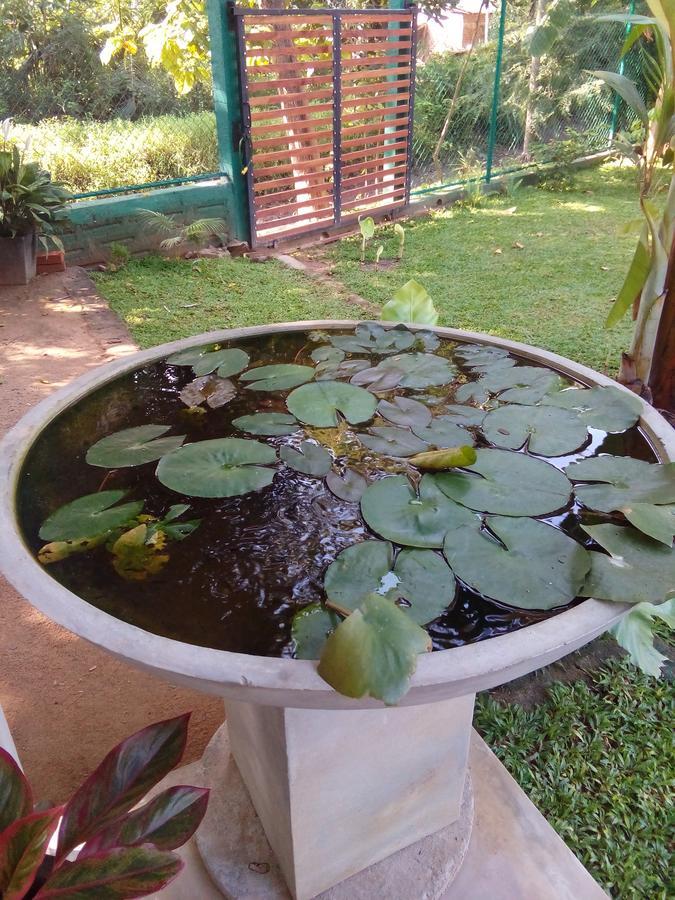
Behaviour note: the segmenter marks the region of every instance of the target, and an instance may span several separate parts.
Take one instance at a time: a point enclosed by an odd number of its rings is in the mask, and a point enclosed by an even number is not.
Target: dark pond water
[[[154,474],[156,463],[108,471],[85,463],[86,450],[99,439],[121,429],[151,423],[172,425],[172,433],[187,435],[186,442],[229,436],[248,437],[230,424],[235,417],[256,412],[285,412],[286,391],[270,393],[242,390],[228,405],[197,415],[189,413],[178,395],[194,377],[190,368],[157,363],[141,368],[94,393],[55,420],[43,433],[26,459],[19,498],[20,519],[26,541],[36,554],[44,542],[37,535],[41,524],[58,506],[100,489],[125,488],[129,499],[145,500],[145,513],[161,517],[172,504],[184,502],[192,506],[188,518],[201,518],[201,526],[185,540],[168,545],[169,561],[161,571],[144,581],[127,581],[115,572],[105,546],[48,566],[49,574],[86,601],[119,618],[154,633],[202,646],[267,656],[292,656],[291,623],[295,611],[309,603],[322,600],[324,571],[342,549],[372,535],[361,518],[358,504],[338,500],[327,488],[323,479],[304,475],[282,465],[269,488],[229,499],[183,498],[161,485]],[[435,649],[443,649],[503,634],[551,615],[526,613],[500,606],[459,584],[454,604],[428,627]],[[309,354],[316,346],[303,331],[236,342],[251,356],[251,364],[294,362],[312,364]],[[592,430],[589,443],[575,455],[547,460],[562,469],[570,460],[605,452],[654,460],[653,450],[637,426],[617,436]],[[362,448],[350,463],[374,479],[392,471],[406,471],[405,465]],[[573,505],[544,519],[581,541],[589,540],[579,528],[580,511]],[[434,413],[442,413],[444,404],[453,402],[454,385],[414,392],[397,390],[396,395],[435,397]],[[285,443],[295,445],[308,435],[300,432],[289,437],[255,437],[277,448]],[[444,342],[434,353],[453,359],[453,342]],[[463,381],[474,377],[455,359]],[[346,461],[338,455],[334,467],[339,471]],[[372,356],[373,366],[383,357]]]

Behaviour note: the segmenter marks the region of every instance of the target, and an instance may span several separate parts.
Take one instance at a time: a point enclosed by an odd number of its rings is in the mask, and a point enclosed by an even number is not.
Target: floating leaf
[[[399,383],[402,388],[419,389],[448,384],[453,380],[456,374],[456,368],[445,358],[429,353],[423,353],[411,352],[387,357],[378,364],[379,369],[394,369],[401,370],[404,374]]]
[[[578,413],[579,417],[587,426],[608,432],[621,432],[636,424],[642,412],[641,400],[633,393],[611,386],[597,386],[589,389],[567,389],[545,398],[544,402],[548,405],[572,410]]]
[[[135,581],[142,581],[162,570],[169,560],[169,555],[163,551],[165,541],[161,531],[156,531],[153,536],[148,537],[148,528],[146,524],[139,525],[123,533],[112,545],[113,563],[116,572],[125,579]]]
[[[248,389],[267,392],[281,390],[289,390],[310,381],[315,376],[313,367],[294,364],[277,364],[257,367],[244,372],[239,378],[239,382],[252,382],[245,385]]]
[[[295,418],[291,415],[283,413],[271,412],[273,413],[260,413],[242,416],[231,421],[237,429],[256,435],[277,436],[289,435],[298,430],[299,425]]]
[[[659,506],[647,503],[634,503],[634,504],[622,507],[620,510],[631,524],[642,532],[671,548],[675,532],[675,505],[665,505]]]
[[[193,363],[193,371],[196,376],[208,375],[217,370],[217,374],[224,378],[239,374],[249,365],[250,359],[246,352],[238,348],[233,348],[204,353],[201,358]]]
[[[39,532],[40,539],[48,541],[76,541],[84,539],[92,539],[105,534],[130,522],[142,511],[144,501],[135,501],[115,506],[128,492],[121,490],[110,490],[86,495],[60,507],[42,525]]]
[[[434,332],[425,330],[414,331],[415,341],[415,347],[425,351],[431,352],[437,349],[440,345],[440,339]]]
[[[328,637],[337,627],[341,620],[339,616],[319,603],[313,603],[299,610],[293,617],[291,633],[295,644],[295,656],[299,659],[318,660]]]
[[[310,355],[312,360],[316,363],[325,363],[338,364],[344,359],[345,355],[344,351],[330,345],[324,345],[314,349]]]
[[[401,609],[421,626],[438,618],[447,608],[453,600],[456,592],[456,582],[453,573],[441,556],[431,550],[413,549],[403,549],[398,553],[393,572],[400,581],[393,592],[411,605]]]
[[[253,440],[236,438],[222,438],[187,444],[161,459],[157,468],[157,477],[162,484],[180,494],[202,497],[230,497],[261,489],[271,484],[275,473],[273,469],[262,468],[276,461],[276,454],[273,448]]]
[[[216,375],[207,375],[196,378],[182,389],[179,395],[182,402],[189,407],[196,407],[205,402],[211,408],[219,408],[223,406],[235,397],[237,392],[233,382],[228,379],[221,378]]]
[[[675,551],[629,527],[606,524],[591,526],[582,526],[592,539],[607,551],[608,555],[596,552],[591,553],[592,568],[579,595],[623,603],[659,602],[675,595]]]
[[[386,329],[377,323],[371,322],[366,322],[358,324],[353,335],[330,335],[330,341],[332,345],[349,353],[369,353],[383,354],[396,353],[410,348],[415,340],[414,334],[406,329],[402,328],[394,328]]]
[[[476,462],[477,457],[475,449],[471,446],[461,446],[445,449],[423,452],[409,459],[410,463],[419,469],[431,471],[441,471],[453,468],[470,466]]]
[[[104,437],[88,449],[86,456],[86,462],[91,465],[106,468],[120,468],[141,465],[158,459],[182,445],[186,435],[166,437],[159,437],[170,430],[170,426],[150,424],[126,429]]]
[[[328,604],[344,615],[351,613],[358,607],[366,595],[380,591],[383,577],[393,568],[393,549],[391,543],[375,540],[367,540],[348,547],[340,553],[326,571],[324,583]]]
[[[356,373],[351,379],[352,384],[366,388],[370,391],[375,393],[380,392],[387,392],[397,387],[405,376],[404,370],[395,367],[387,368],[381,368],[380,365],[363,369]]]
[[[206,355],[217,352],[212,345],[210,346],[205,346],[189,348],[175,353],[166,358],[165,362],[170,365],[185,366],[192,366],[196,364]]]
[[[669,660],[662,654],[654,647],[654,619],[658,618],[665,622],[671,629],[675,628],[675,598],[660,604],[646,603],[638,603],[615,625],[609,629],[617,641],[629,654],[631,660],[643,673],[660,678],[662,665]]]
[[[547,406],[526,406],[512,405],[500,407],[488,413],[483,423],[482,429],[487,440],[499,447],[511,449],[518,449],[526,444],[530,452],[544,456],[554,457],[569,453],[581,447],[589,437],[587,429],[574,412]]]
[[[664,504],[675,503],[675,462],[664,464],[649,463],[642,460],[608,455],[603,455],[570,464],[565,470],[566,475],[574,482],[604,482],[599,484],[575,485],[575,495],[587,508],[608,513],[637,503]]]
[[[511,451],[491,449],[478,449],[477,461],[465,471],[444,472],[434,476],[437,486],[450,498],[473,510],[505,516],[538,516],[553,512],[566,506],[570,499],[571,485],[563,473],[544,461]]]
[[[489,394],[499,394],[499,399],[504,402],[527,404],[534,404],[539,402],[560,383],[560,378],[549,370],[531,366],[519,366],[509,367],[499,366],[495,369],[490,369],[475,382],[463,385],[456,391],[456,398],[461,401],[472,400],[479,403],[484,403]]]
[[[480,366],[488,366],[499,360],[509,359],[510,358],[507,350],[496,346],[488,346],[466,343],[468,344],[460,344],[455,348],[454,355],[460,359],[463,363],[469,367]]]
[[[375,452],[398,457],[407,457],[419,453],[427,448],[427,444],[407,429],[395,426],[377,426],[371,428],[369,434],[361,433],[357,435],[360,441],[367,447]]]
[[[464,404],[451,404],[444,408],[444,416],[449,418],[456,424],[465,427],[480,426],[488,411]]]
[[[280,456],[283,461],[292,468],[301,473],[322,477],[329,472],[332,464],[332,458],[329,452],[319,445],[310,441],[303,441],[298,450],[286,445],[282,446],[280,450]]]
[[[383,399],[378,404],[377,411],[381,416],[395,425],[406,426],[426,426],[431,420],[431,414],[428,408],[422,403],[411,398],[396,396],[391,402]]]
[[[486,519],[486,524],[495,537],[482,528],[478,522],[449,531],[444,542],[444,553],[456,576],[481,594],[508,606],[522,609],[547,610],[567,604],[578,595],[591,564],[589,553],[577,542],[552,526],[535,520],[492,516]]]
[[[108,535],[104,534],[94,538],[87,538],[74,541],[56,541],[45,544],[38,553],[38,560],[41,564],[46,565],[61,561],[71,556],[80,553],[86,552],[105,542]]]
[[[395,604],[378,594],[372,594],[365,598],[361,606],[340,624],[327,640],[318,667],[318,673],[325,681],[342,694],[356,699],[367,696],[382,700],[387,705],[395,705],[407,691],[409,680],[416,668],[418,655],[431,649],[429,635]]]
[[[303,423],[317,427],[333,427],[338,425],[338,411],[350,424],[357,424],[368,421],[374,415],[377,404],[376,398],[368,391],[354,385],[328,381],[304,385],[293,391],[288,397],[286,403],[290,412]]]
[[[441,415],[432,419],[429,425],[425,427],[413,426],[413,432],[420,438],[430,445],[439,449],[471,445],[475,443],[474,436],[457,422],[457,417]]]
[[[480,404],[486,403],[489,397],[489,393],[482,384],[480,378],[478,380],[459,385],[456,390],[455,395],[455,399],[461,403],[465,403],[472,402]]]
[[[361,359],[345,359],[337,363],[327,362],[318,364],[315,370],[315,380],[337,380],[341,378],[351,378],[358,373],[370,368],[370,364],[367,360]]]
[[[369,486],[361,499],[361,509],[363,517],[372,530],[384,538],[406,546],[425,548],[442,548],[445,533],[452,527],[473,522],[475,516],[464,508],[448,499],[439,489],[432,475],[424,475],[420,481],[419,497],[406,477],[401,475],[386,477]]]
[[[346,469],[342,476],[332,471],[327,473],[326,478],[326,483],[331,492],[340,499],[350,502],[359,502],[367,486],[367,482],[365,478],[357,472],[351,469]]]
[[[424,287],[412,278],[394,293],[392,298],[383,305],[381,312],[382,320],[389,321],[429,325],[436,325],[439,315],[430,296]]]

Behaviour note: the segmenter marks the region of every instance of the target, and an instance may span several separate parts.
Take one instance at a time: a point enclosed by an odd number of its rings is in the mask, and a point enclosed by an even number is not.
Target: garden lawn
[[[343,300],[339,293],[317,285],[306,276],[275,261],[256,263],[245,258],[185,260],[165,260],[155,255],[130,262],[117,272],[94,274],[97,288],[126,324],[137,343],[144,348],[211,330],[304,319],[363,318],[363,310]]]
[[[405,223],[406,235],[404,258],[394,269],[363,270],[359,262],[360,240],[341,241],[330,253],[335,276],[356,293],[371,301],[382,302],[411,277],[424,284],[440,313],[439,325],[485,332],[538,345],[611,374],[617,371],[621,350],[628,348],[631,324],[627,321],[610,331],[603,330],[603,322],[620,287],[637,240],[636,233],[620,234],[620,229],[638,216],[634,171],[610,166],[578,174],[575,190],[555,193],[532,187],[515,189],[510,195],[486,198],[475,208],[450,207]],[[397,242],[391,227],[379,229],[367,249],[367,259],[373,260],[377,245],[384,244],[384,259],[395,257]]]

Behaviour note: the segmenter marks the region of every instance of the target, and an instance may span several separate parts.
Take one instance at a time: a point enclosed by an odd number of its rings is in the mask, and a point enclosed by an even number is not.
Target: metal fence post
[[[485,182],[490,183],[492,172],[497,132],[497,122],[499,103],[502,62],[507,4],[507,0],[501,0],[501,5],[496,59],[495,66],[493,94],[489,128],[485,175]]]
[[[609,142],[612,142],[616,134],[618,124],[618,120],[621,102],[621,97],[617,92],[615,94],[610,125]],[[621,57],[619,63],[618,74],[623,75],[625,70],[625,57]],[[632,16],[635,12],[635,1],[631,0],[628,9],[628,14]],[[632,27],[631,23],[626,23],[624,31],[624,39],[628,37]]]
[[[251,238],[246,183],[242,170],[244,164],[241,151],[243,137],[236,35],[232,13],[234,3],[229,0],[206,0],[209,28],[214,106],[216,121],[220,170],[226,173],[228,178],[227,190],[231,232],[235,239],[249,242]]]

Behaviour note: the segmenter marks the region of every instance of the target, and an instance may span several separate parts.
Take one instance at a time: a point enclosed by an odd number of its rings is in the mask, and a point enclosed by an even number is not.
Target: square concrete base
[[[443,895],[441,900],[607,900],[607,896],[523,792],[479,736],[473,731],[470,752],[470,769],[473,783],[475,808],[470,843],[461,868]],[[186,863],[186,868],[174,883],[161,892],[161,900],[223,900],[223,896],[210,880],[193,839],[179,851]],[[407,886],[376,893],[378,900],[422,900],[426,897],[429,874],[416,863],[411,863],[413,869],[402,882]],[[195,763],[171,774],[157,790],[176,784],[204,784],[205,780],[201,763]],[[260,860],[243,860],[242,865],[254,873],[259,866],[262,881],[266,872]],[[399,853],[379,865],[400,865]],[[257,896],[248,892],[244,900],[258,900]],[[410,883],[417,885],[413,894],[410,890]]]

